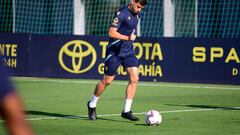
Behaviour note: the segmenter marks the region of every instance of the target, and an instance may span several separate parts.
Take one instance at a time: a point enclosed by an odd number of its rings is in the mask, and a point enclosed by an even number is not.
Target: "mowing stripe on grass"
[[[216,108],[200,109],[193,109],[183,110],[179,110],[163,111],[159,112],[162,114],[174,113],[189,112],[196,112],[207,111],[222,110],[226,110],[230,109],[235,110],[240,110],[240,107],[232,107],[222,108],[218,107],[220,108]],[[89,116],[85,115],[79,115],[77,116],[72,116],[56,117],[47,117],[33,118],[29,118],[26,120],[30,121],[33,121],[48,120],[66,119],[75,119],[86,118]],[[98,117],[106,117],[119,116],[122,114],[102,114],[98,115]],[[132,114],[139,115],[144,115],[147,113],[145,112],[141,112],[139,113],[134,113]],[[2,123],[5,121],[0,121],[0,123]]]
[[[204,89],[214,89],[231,90],[240,90],[240,87],[227,87],[226,85],[218,86],[207,86],[207,83],[205,86],[201,86],[196,84],[197,85],[186,85],[178,83],[175,84],[177,85],[171,84],[159,84],[143,83],[139,82],[138,86],[144,86],[149,87],[147,86],[154,87],[168,87],[183,88],[187,88]],[[73,80],[66,80],[54,79],[50,79],[32,78],[28,78],[22,77],[24,78],[15,78],[15,80],[20,81],[38,82],[42,82],[57,83],[71,83],[88,84],[96,84],[99,82],[97,81],[91,81]],[[127,85],[127,82],[114,82],[111,84],[116,85]]]

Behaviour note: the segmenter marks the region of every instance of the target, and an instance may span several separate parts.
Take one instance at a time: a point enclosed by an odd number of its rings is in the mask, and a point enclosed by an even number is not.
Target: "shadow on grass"
[[[56,113],[45,112],[41,111],[29,110],[30,111],[26,111],[25,110],[26,114],[31,115],[38,115],[43,116],[54,117],[52,118],[56,117],[56,120],[58,118],[73,119],[88,119],[88,117],[83,116],[71,115]]]
[[[141,123],[136,123],[135,126],[142,126],[147,127],[149,125]]]
[[[240,107],[229,107],[221,106],[207,105],[184,105],[170,104],[166,104],[164,105],[173,106],[181,106],[188,107],[197,108],[212,109],[227,110],[240,110]]]
[[[117,122],[128,123],[132,123],[134,122],[128,121],[123,119],[123,120],[112,119],[99,117],[98,116],[97,120],[101,120],[108,121]]]
[[[87,116],[83,116],[71,115],[56,113],[47,112],[39,111],[31,110],[27,110],[29,111],[24,111],[27,113],[25,114],[32,115],[47,116],[47,118],[38,118],[41,119],[80,119],[84,120],[91,121]],[[127,123],[132,123],[131,121],[123,120],[125,119],[121,120],[113,119],[98,117],[97,120],[98,122],[99,120],[106,121],[118,122]]]

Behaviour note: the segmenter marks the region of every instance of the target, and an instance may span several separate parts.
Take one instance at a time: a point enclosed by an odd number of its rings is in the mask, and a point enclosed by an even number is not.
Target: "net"
[[[161,1],[151,0],[148,4],[143,10],[143,14],[141,19],[140,22],[140,35],[144,37],[159,37],[163,36],[163,2]]]
[[[16,33],[29,33],[48,34],[72,34],[73,28],[73,2],[69,0],[37,0],[15,0],[16,11],[16,15],[15,24]]]
[[[12,32],[13,24],[12,26],[13,22],[12,7],[12,1],[8,0],[1,0],[0,3],[0,32]]]
[[[175,6],[175,24],[174,28],[175,26],[174,32],[175,30],[175,36],[178,37],[194,37],[195,35],[195,30],[196,30],[195,26],[196,20],[195,21],[197,14],[196,16],[195,11],[196,5],[195,0],[176,0],[174,4]]]
[[[239,38],[240,36],[240,1],[238,0],[209,0],[211,1],[205,0],[199,0],[198,7],[199,7],[198,12],[198,21],[198,35],[199,37],[226,38]]]
[[[129,0],[89,0],[85,2],[86,12],[86,18],[87,16],[86,23],[86,34],[102,35],[103,36],[107,35],[109,26],[110,26],[113,17],[115,12],[120,8],[127,5],[131,1]],[[143,14],[140,22],[141,24],[140,30],[141,36],[158,37],[162,36],[163,32],[163,27],[162,29],[163,24],[162,3],[162,1],[153,1],[143,10],[142,14]]]
[[[219,38],[237,38],[239,37],[240,29],[240,1],[238,0],[175,0],[175,36],[178,37],[196,37]]]
[[[107,30],[111,23],[114,13],[115,12],[122,6],[127,4],[128,2],[128,0],[86,0],[85,3],[86,24],[86,34],[101,35],[107,35]]]
[[[169,0],[173,4],[172,9],[168,9],[163,5],[167,0],[148,0],[148,4],[143,11],[140,23],[139,35],[143,37],[163,37],[166,32],[164,29],[166,29],[164,25],[172,23],[173,24],[171,28],[173,32],[172,36],[177,37],[193,37],[216,38],[239,38],[240,30],[240,0]],[[73,34],[74,21],[74,1],[78,0],[1,0],[0,4],[0,32],[25,33],[52,34]],[[115,11],[128,4],[131,0],[80,0],[84,9],[83,13],[85,17],[82,17],[80,22],[84,22],[84,25],[75,25],[84,28],[84,35],[97,35],[104,36],[108,35],[108,28],[111,23]],[[167,22],[165,17],[173,18],[173,22]],[[173,14],[166,14],[165,9],[170,11],[173,10]]]

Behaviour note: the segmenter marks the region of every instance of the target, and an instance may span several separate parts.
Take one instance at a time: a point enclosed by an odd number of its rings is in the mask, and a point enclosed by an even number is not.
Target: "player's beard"
[[[130,11],[134,14],[132,15],[136,15],[140,12],[135,12],[134,8],[132,4],[130,4],[129,7]]]

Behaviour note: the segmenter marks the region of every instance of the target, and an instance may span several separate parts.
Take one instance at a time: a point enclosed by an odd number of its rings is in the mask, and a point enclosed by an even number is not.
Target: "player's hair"
[[[136,0],[134,1],[140,4],[140,5],[145,6],[147,4],[147,0]]]

